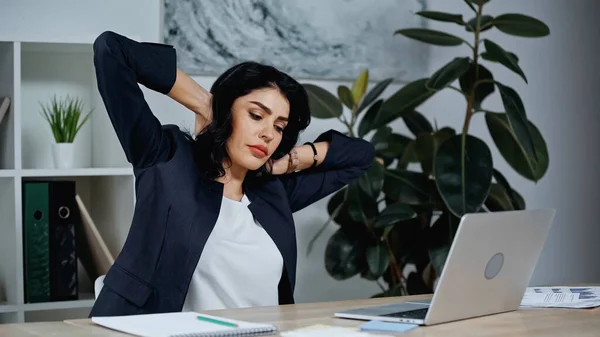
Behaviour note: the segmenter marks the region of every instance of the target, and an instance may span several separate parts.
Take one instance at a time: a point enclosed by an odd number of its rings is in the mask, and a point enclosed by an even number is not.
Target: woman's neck
[[[216,179],[218,181],[224,184],[223,194],[226,198],[238,201],[241,201],[243,194],[243,184],[247,171],[247,170],[238,166],[233,165],[229,166],[225,165],[225,175]]]

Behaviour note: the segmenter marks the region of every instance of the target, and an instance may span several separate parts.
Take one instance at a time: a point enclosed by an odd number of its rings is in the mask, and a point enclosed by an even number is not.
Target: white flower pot
[[[56,168],[72,168],[74,165],[74,143],[55,143],[52,145],[54,164]]]

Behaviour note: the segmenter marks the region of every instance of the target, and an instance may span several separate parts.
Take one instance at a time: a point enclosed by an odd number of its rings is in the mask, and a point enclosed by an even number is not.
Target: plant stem
[[[461,143],[461,171],[462,169],[461,176],[464,181],[465,173],[464,171],[465,163],[466,138],[469,126],[473,111],[474,98],[476,89],[475,82],[472,87],[468,100],[466,114],[462,132]],[[479,5],[476,17],[477,19],[474,34],[473,63],[475,70],[475,81],[477,81],[479,77],[478,60],[479,39],[482,11],[482,5]],[[463,180],[461,184],[462,188],[462,205],[466,205],[465,195],[466,197],[465,184]]]
[[[390,256],[390,267],[392,270],[392,276],[394,276],[394,274],[402,286],[405,282],[402,272],[397,264],[397,262],[394,254],[391,248],[389,241],[390,240],[386,237],[385,241],[386,247]]]
[[[483,83],[487,80],[478,81],[479,76],[478,59],[479,39],[481,18],[482,12],[482,6],[478,6],[477,19],[474,35],[475,42],[473,52],[473,62],[475,69],[475,82],[472,86],[468,101],[466,114],[464,123],[463,128],[463,151],[464,149],[464,144],[468,130],[472,113],[476,86],[479,82]],[[464,158],[464,152],[463,154],[463,160]]]
[[[354,133],[353,131],[352,124],[348,122],[344,116],[343,115],[340,117],[338,117],[338,120],[342,123],[347,127],[349,131],[349,135],[352,137],[354,137]]]
[[[357,110],[358,108],[358,103],[356,103],[353,108],[351,112],[351,116],[352,116],[349,128],[353,128],[353,127],[356,121]]]

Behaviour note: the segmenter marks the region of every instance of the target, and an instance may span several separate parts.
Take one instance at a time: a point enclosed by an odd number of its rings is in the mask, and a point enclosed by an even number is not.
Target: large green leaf
[[[383,103],[383,99],[380,99],[373,104],[369,108],[361,120],[358,127],[358,136],[362,138],[373,129],[377,129],[376,125],[376,121],[378,117],[380,109]]]
[[[441,275],[445,265],[450,248],[450,245],[440,247],[431,249],[430,248],[429,252],[431,263],[437,275]]]
[[[361,222],[353,220],[350,215],[347,198],[348,188],[345,188],[335,193],[330,199],[327,205],[327,209],[330,217],[333,217],[333,221],[340,226],[354,228],[365,225]],[[333,213],[339,208],[337,214]]]
[[[385,174],[383,189],[386,196],[397,202],[416,205],[430,203],[432,200],[432,195],[434,187],[432,180],[422,173],[398,169],[388,169]]]
[[[492,182],[493,164],[491,153],[485,142],[471,135],[466,135],[463,158],[462,151],[462,135],[458,134],[447,140],[440,145],[435,158],[434,169],[435,181],[439,192],[449,210],[458,217],[468,213],[477,212],[486,199]]]
[[[533,139],[533,145],[538,158],[537,160],[526,154],[524,149],[519,143],[509,124],[507,114],[499,113],[486,113],[485,117],[488,129],[496,146],[503,157],[512,168],[521,175],[528,179],[536,182],[544,176],[549,166],[549,157],[545,140],[535,125],[528,120],[528,129]]]
[[[377,151],[380,145],[378,144],[384,143],[386,142],[388,137],[392,134],[392,128],[389,126],[382,126],[376,131],[371,139],[371,143],[374,147],[376,151]]]
[[[533,138],[531,132],[527,126],[528,122],[524,106],[519,95],[514,89],[496,82],[497,87],[498,87],[508,120],[510,126],[518,142],[523,148],[526,154],[534,160],[537,160],[537,156],[536,149],[533,142]]]
[[[347,201],[349,214],[353,221],[364,222],[368,217],[366,216],[362,201],[360,188],[357,183],[353,183],[349,185],[348,184]]]
[[[507,192],[501,185],[493,183],[491,186],[489,194],[485,202],[486,207],[492,212],[501,211],[505,211],[514,210],[511,200],[508,195]]]
[[[517,210],[522,210],[526,209],[526,203],[524,199],[518,192],[513,190],[513,202],[516,211]]]
[[[379,82],[370,90],[366,94],[360,104],[357,110],[357,114],[363,110],[379,97],[388,86],[393,82],[393,78],[388,78]]]
[[[398,159],[397,168],[400,169],[406,169],[407,166],[411,163],[420,163],[419,158],[417,154],[416,147],[416,140],[411,140],[406,146],[402,154]]]
[[[495,27],[506,34],[523,37],[543,37],[549,35],[550,33],[549,27],[543,22],[538,19],[526,15],[509,13],[510,14],[504,14],[496,17],[492,22]]]
[[[431,44],[441,46],[457,46],[463,44],[463,40],[460,38],[450,34],[443,32],[434,30],[419,28],[409,28],[405,29],[401,29],[394,32],[394,34],[400,34],[412,39]]]
[[[422,132],[433,132],[433,127],[429,121],[420,113],[417,111],[410,111],[412,112],[405,113],[402,117],[408,129],[416,136]]]
[[[421,164],[422,172],[427,175],[431,174],[436,153],[441,143],[455,135],[455,131],[450,128],[445,128],[433,133],[420,133],[416,140],[415,147]]]
[[[385,125],[397,118],[401,117],[405,114],[412,112],[420,105],[436,93],[435,91],[429,90],[425,85],[428,79],[426,78],[422,78],[406,85],[400,89],[386,100],[385,100],[380,109],[378,116],[374,122],[375,128]]]
[[[480,24],[480,32],[483,32],[488,30],[492,28],[494,26],[490,23],[493,21],[494,17],[489,15],[484,15],[481,17]],[[466,30],[470,32],[473,32],[477,25],[477,17],[474,17],[468,21],[466,26]]]
[[[487,39],[484,39],[484,44],[487,52],[491,57],[497,61],[522,77],[527,84],[527,79],[523,71],[518,64],[518,63],[510,54],[497,44]]]
[[[421,165],[422,172],[426,175],[430,175],[432,171],[435,154],[439,145],[436,141],[432,133],[427,133],[423,132],[417,136],[415,144],[415,148]]]
[[[303,84],[303,85],[307,92],[309,100],[309,107],[311,111],[311,115],[316,118],[326,119],[329,118],[337,118],[341,116],[343,111],[343,107],[340,101],[332,94],[328,91],[316,85],[310,84]]]
[[[488,61],[493,62],[499,63],[499,60],[493,55],[486,51],[485,51],[480,54],[481,58],[482,58]],[[509,52],[507,51],[508,56],[516,63],[520,62],[519,61],[519,59],[517,55],[511,52]]]
[[[376,199],[372,198],[364,192],[364,191],[357,180],[348,185],[347,198],[348,211],[352,220],[359,222],[363,222],[376,216],[378,212],[377,203]]]
[[[379,242],[378,244],[374,245],[370,245],[366,247],[365,255],[368,267],[371,275],[374,279],[378,278],[385,272],[388,267],[390,262],[390,258],[389,253],[384,243]]]
[[[444,88],[449,85],[460,77],[468,71],[470,66],[470,61],[469,57],[457,57],[445,65],[433,74],[425,84],[426,87],[431,90],[440,90]]]
[[[358,274],[364,266],[363,257],[365,245],[360,236],[351,233],[343,228],[339,228],[329,239],[325,250],[325,267],[330,276],[337,280],[343,280],[348,279]]]
[[[511,201],[513,209],[517,210],[521,210],[525,209],[525,204],[523,199],[510,185],[507,180],[502,173],[495,169],[494,168],[493,175],[497,183],[505,189],[509,198]]]
[[[460,25],[464,25],[463,16],[460,14],[454,14],[436,11],[420,11],[415,14],[431,20],[445,22],[451,22],[456,23]]]
[[[486,207],[492,212],[503,211],[520,210],[524,209],[524,201],[522,197],[514,190],[512,193],[515,199],[514,200],[509,196],[509,192],[500,184],[492,184],[488,197],[485,203]]]
[[[411,139],[405,136],[398,134],[393,133],[383,142],[381,142],[376,145],[376,153],[381,156],[385,158],[393,159],[397,158],[403,154],[406,148],[411,141]]]
[[[368,266],[367,264],[367,267],[362,270],[360,274],[360,277],[366,280],[373,281],[375,281],[379,278],[372,274]]]
[[[360,102],[365,93],[367,88],[369,75],[368,70],[363,70],[359,75],[353,83],[352,88],[352,93],[353,101],[356,102]]]
[[[470,95],[472,89],[475,83],[479,80],[494,80],[492,73],[486,68],[480,64],[477,65],[478,71],[476,71],[475,64],[471,63],[468,71],[464,75],[460,77],[459,82],[462,91]],[[485,83],[479,83],[475,89],[474,93],[473,108],[479,109],[484,99],[494,92],[495,88],[494,83],[483,82]]]
[[[358,179],[358,183],[363,192],[369,197],[373,200],[377,200],[382,189],[384,179],[384,175],[385,169],[378,161],[374,161],[372,166]]]
[[[393,134],[390,126],[386,126],[378,129],[372,138],[371,141],[374,147],[377,157],[381,157],[387,162],[392,160],[398,157],[403,153],[406,146],[412,140],[400,134]]]
[[[344,105],[350,109],[354,109],[354,101],[352,97],[352,94],[350,90],[347,86],[341,85],[340,85],[337,90],[339,99]]]
[[[409,206],[405,204],[400,203],[396,203],[388,206],[374,219],[373,224],[373,228],[382,228],[395,225],[399,222],[409,220],[415,218],[417,215],[415,211]]]

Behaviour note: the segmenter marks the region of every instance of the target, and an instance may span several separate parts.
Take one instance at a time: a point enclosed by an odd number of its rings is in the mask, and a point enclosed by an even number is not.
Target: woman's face
[[[288,123],[289,111],[289,102],[277,88],[264,88],[250,93],[237,99],[234,103],[232,109],[232,134],[227,143],[227,150],[233,166],[238,166],[248,170],[256,170],[266,163],[281,142],[283,131]]]

